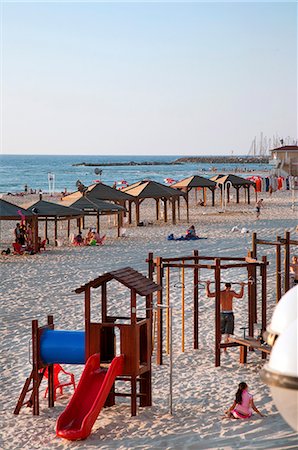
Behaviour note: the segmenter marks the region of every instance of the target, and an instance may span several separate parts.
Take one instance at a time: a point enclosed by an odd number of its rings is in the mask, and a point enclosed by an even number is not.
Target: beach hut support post
[[[140,221],[140,203],[139,199],[137,199],[135,204],[136,212],[136,225],[138,225]]]
[[[239,204],[239,187],[236,187],[235,185],[236,193],[236,203]]]
[[[190,220],[189,213],[189,191],[187,188],[185,200],[186,202],[186,212],[187,218],[186,216],[187,222],[188,224],[189,222],[189,218]]]
[[[211,189],[212,195],[212,205],[214,208],[215,204],[215,189],[213,189],[215,188]]]
[[[165,197],[163,201],[164,201],[164,222],[167,223],[167,200]]]
[[[48,243],[48,221],[46,216],[45,221],[44,236],[44,237]]]
[[[172,206],[172,224],[175,225],[176,223],[176,201],[174,197],[171,198]]]
[[[156,219],[158,222],[159,218],[159,212],[160,208],[159,199],[155,199],[156,203]]]

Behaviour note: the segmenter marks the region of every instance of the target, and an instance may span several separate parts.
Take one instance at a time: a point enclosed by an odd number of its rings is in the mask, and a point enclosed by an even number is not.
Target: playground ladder
[[[34,389],[33,384],[33,378],[34,372],[32,369],[30,376],[26,379],[14,412],[15,415],[18,415],[20,411],[23,406],[32,407],[36,391],[38,391],[43,377],[44,376],[45,368],[44,370],[38,373],[38,381]],[[32,392],[31,393],[29,400],[25,401],[26,396],[28,392]],[[32,387],[30,387],[31,383],[32,381]]]

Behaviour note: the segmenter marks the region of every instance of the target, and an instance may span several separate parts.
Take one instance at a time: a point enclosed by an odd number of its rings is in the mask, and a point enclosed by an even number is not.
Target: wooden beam
[[[215,270],[214,274],[215,278],[215,367],[219,367],[220,365],[220,344],[221,340],[220,319],[220,301],[221,291],[221,272],[220,261],[217,257],[215,260]]]
[[[163,361],[163,325],[163,313],[161,308],[157,308],[157,345],[156,358],[156,362],[158,365],[162,365]],[[157,256],[156,261],[156,283],[162,286],[163,282],[162,278],[162,258]],[[157,292],[157,305],[162,305],[163,301],[162,294],[162,290]]]
[[[198,349],[199,347],[199,293],[198,285],[199,275],[199,271],[197,267],[194,268],[193,279],[194,288],[193,297],[193,303],[194,301],[193,310],[193,343],[194,349]],[[193,255],[194,253],[194,257],[198,257],[198,250],[194,250]]]
[[[55,406],[54,405],[55,394],[54,379],[54,366],[55,365],[51,364],[48,367],[48,405],[50,408]],[[48,315],[47,320],[47,324],[52,328],[50,329],[54,329],[54,324],[53,317],[52,315]]]
[[[284,267],[284,293],[286,293],[290,288],[290,232],[285,232],[285,243],[284,250],[285,248]]]
[[[91,304],[90,287],[87,287],[85,291],[85,361],[86,363],[90,355],[90,335],[91,315]]]
[[[282,246],[278,245],[276,247],[276,302],[280,302],[279,301],[281,297],[281,247]],[[278,240],[280,237],[281,236],[277,236],[276,238],[278,242]]]

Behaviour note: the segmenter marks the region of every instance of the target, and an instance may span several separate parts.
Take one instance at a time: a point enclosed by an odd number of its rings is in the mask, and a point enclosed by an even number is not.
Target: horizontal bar
[[[207,256],[202,256],[198,255],[199,256],[174,257],[170,258],[163,258],[162,256],[162,261],[165,262],[183,261],[194,260],[212,260],[217,259],[225,261],[230,261],[228,260],[235,261],[245,261],[245,258],[231,257],[227,257]]]
[[[215,266],[213,265],[192,264],[185,264],[165,263],[167,264],[163,264],[164,269],[165,268],[169,267],[176,268],[183,268],[181,267],[188,268],[194,268],[211,269],[215,269]]]
[[[256,242],[256,244],[265,245],[284,245],[284,241],[283,243],[282,240],[278,241],[269,241],[261,240],[257,239]]]
[[[240,264],[242,263],[231,265],[233,264],[229,264],[220,266],[221,269],[238,268],[246,267],[250,267],[252,265],[257,266],[261,266],[265,264],[262,262],[255,262],[257,263],[250,262],[246,262],[248,263]],[[267,266],[269,263],[268,261]]]

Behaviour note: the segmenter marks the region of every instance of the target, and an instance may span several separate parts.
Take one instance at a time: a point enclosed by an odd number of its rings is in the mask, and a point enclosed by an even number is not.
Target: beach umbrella
[[[130,185],[124,189],[124,192],[130,194],[135,198],[136,206],[136,223],[139,224],[140,222],[140,205],[144,199],[150,198],[156,200],[156,219],[159,220],[159,200],[163,201],[164,205],[164,221],[167,222],[167,202],[170,201],[172,208],[172,220],[173,224],[176,223],[176,202],[181,196],[185,199],[185,194],[178,190],[164,185],[155,181],[149,180],[142,180]],[[180,218],[180,205],[178,201],[178,218]],[[129,211],[129,216],[131,221],[131,211]]]
[[[78,219],[79,217],[83,217],[84,213],[80,210],[56,203],[50,202],[40,199],[39,201],[26,205],[28,210],[35,214],[38,218],[39,221],[45,221],[45,239],[49,240],[48,239],[48,221],[54,221],[54,237],[55,247],[58,243],[58,234],[57,227],[58,221],[67,220],[68,222],[68,238],[70,234],[70,219]]]
[[[80,198],[75,198],[72,202],[72,199],[68,200],[67,204],[73,208],[81,210],[85,216],[97,216],[97,232],[99,233],[100,224],[99,219],[101,215],[117,215],[118,223],[117,221],[118,237],[120,237],[120,229],[122,225],[122,216],[126,209],[123,206],[113,203],[103,201],[95,198],[91,198],[89,194],[80,194]],[[63,200],[65,200],[65,196]]]
[[[3,199],[0,199],[0,220],[11,220],[22,221],[20,222],[26,221],[31,224],[32,228],[33,240],[33,247],[35,252],[39,251],[38,250],[38,221],[36,216],[34,213],[14,204],[7,201]]]
[[[215,206],[215,191],[217,184],[213,181],[208,179],[197,175],[193,175],[193,176],[183,179],[173,184],[171,187],[177,189],[181,190],[186,192],[187,196],[187,210],[188,222],[189,220],[189,203],[188,199],[189,193],[192,189],[195,189],[195,200],[197,205],[197,189],[199,188],[203,189],[204,201],[204,206],[206,206],[206,189],[209,189],[212,193],[212,206]]]

